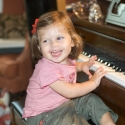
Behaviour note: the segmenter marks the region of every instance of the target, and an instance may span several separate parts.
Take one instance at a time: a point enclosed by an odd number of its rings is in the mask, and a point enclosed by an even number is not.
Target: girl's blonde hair
[[[32,36],[31,46],[32,56],[33,62],[35,63],[39,62],[37,61],[42,58],[42,54],[39,48],[38,34],[38,30],[39,30],[46,27],[47,26],[58,23],[62,25],[62,27],[64,27],[68,32],[71,37],[71,38],[74,43],[74,47],[72,47],[71,52],[69,55],[69,58],[72,59],[77,59],[79,55],[82,51],[83,43],[82,39],[76,32],[73,24],[71,20],[68,15],[62,12],[54,11],[46,13],[41,16],[40,17],[37,23],[36,27],[36,31]]]

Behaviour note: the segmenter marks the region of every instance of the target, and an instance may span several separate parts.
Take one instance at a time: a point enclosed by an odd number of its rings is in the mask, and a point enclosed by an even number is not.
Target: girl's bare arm
[[[93,81],[89,81],[82,83],[76,83],[74,84],[68,83],[64,81],[57,81],[53,83],[49,86],[58,93],[67,98],[73,98],[78,97],[84,95],[88,93],[96,88],[96,83]]]
[[[73,98],[77,97],[82,96],[94,90],[100,83],[101,78],[107,73],[100,67],[90,79],[91,80],[81,83],[70,83],[63,81],[59,80],[54,82],[55,83],[50,84],[50,87],[55,91],[63,96],[67,98]]]

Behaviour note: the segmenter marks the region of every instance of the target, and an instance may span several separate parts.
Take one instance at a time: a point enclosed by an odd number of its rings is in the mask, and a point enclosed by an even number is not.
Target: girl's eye
[[[57,40],[61,40],[65,38],[63,37],[58,37]]]
[[[44,40],[43,43],[49,42],[49,40]]]

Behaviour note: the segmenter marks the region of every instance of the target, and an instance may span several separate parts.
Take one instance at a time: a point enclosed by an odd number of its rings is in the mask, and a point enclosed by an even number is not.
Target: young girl
[[[75,62],[82,50],[83,42],[80,36],[76,32],[72,23],[69,17],[65,13],[54,11],[42,15],[39,19],[36,19],[33,28],[32,33],[33,33],[31,45],[33,59],[36,64],[35,67],[34,72],[30,80],[27,90],[27,95],[25,103],[25,106],[23,110],[23,118],[27,118],[27,125],[88,125],[87,120],[91,119],[96,125],[114,125],[117,120],[118,116],[110,109],[105,105],[99,97],[94,94],[89,93],[98,87],[100,83],[101,78],[107,73],[102,67],[98,68],[94,75],[89,72],[89,68],[94,64],[94,61],[98,58],[95,56],[91,57],[87,62]],[[89,77],[89,81],[81,83],[76,83],[76,72],[81,71],[86,73]]]

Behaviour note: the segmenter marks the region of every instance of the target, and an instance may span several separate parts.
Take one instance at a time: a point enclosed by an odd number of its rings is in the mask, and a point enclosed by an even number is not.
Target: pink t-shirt
[[[27,96],[25,102],[25,106],[23,110],[23,115],[22,117],[24,118],[32,116],[35,116],[44,112],[50,111],[59,106],[65,102],[67,102],[69,99],[66,98],[57,93],[52,89],[49,86],[49,85],[57,80],[64,80],[71,83],[75,83],[76,81],[76,67],[74,59],[73,61],[71,60],[72,65],[64,65],[56,63],[55,63],[44,58],[40,59],[42,60],[39,60],[35,67],[34,73],[33,74],[29,81],[29,84],[27,90]]]

